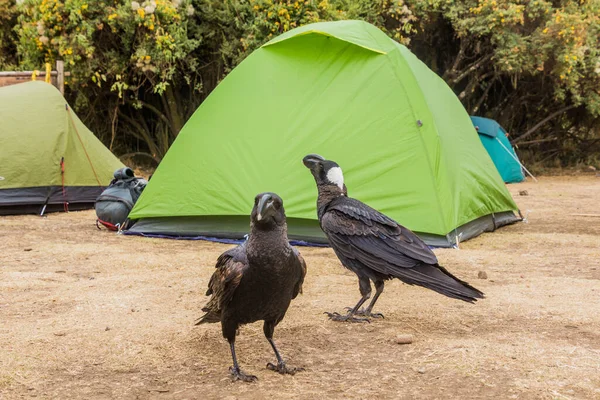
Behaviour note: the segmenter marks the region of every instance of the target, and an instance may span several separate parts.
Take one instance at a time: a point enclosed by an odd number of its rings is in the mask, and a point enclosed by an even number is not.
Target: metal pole
[[[507,152],[526,172],[529,175],[533,178],[535,182],[539,182],[538,181],[527,169],[509,149],[496,137],[496,139],[498,142]]]

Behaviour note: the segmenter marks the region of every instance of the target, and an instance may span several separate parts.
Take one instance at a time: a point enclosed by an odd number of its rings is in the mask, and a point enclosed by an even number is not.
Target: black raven
[[[385,215],[355,199],[348,197],[341,169],[338,164],[315,154],[304,156],[303,164],[310,169],[318,187],[317,211],[319,222],[337,256],[343,265],[358,275],[361,298],[354,308],[346,315],[335,313],[327,313],[331,319],[339,321],[364,321],[368,319],[355,318],[355,314],[367,317],[383,317],[383,315],[372,313],[373,306],[384,289],[384,280],[397,278],[408,284],[426,287],[449,297],[469,302],[485,297],[482,292],[455,277],[438,263],[436,256],[422,240],[411,231]],[[360,310],[361,305],[371,296],[371,280],[376,290],[374,297],[366,309]]]
[[[251,229],[248,239],[242,244],[221,254],[216,263],[216,270],[210,279],[206,295],[213,295],[202,309],[206,313],[195,324],[221,322],[223,336],[229,341],[234,366],[230,368],[233,380],[254,381],[258,378],[253,375],[247,375],[240,370],[235,353],[235,338],[239,325],[264,320],[263,332],[275,352],[277,364],[268,363],[267,368],[283,374],[293,374],[301,369],[286,366],[273,341],[274,328],[283,318],[291,302],[302,290],[302,286],[306,271],[306,265],[298,250],[289,245],[285,213],[282,199],[274,193],[263,193],[256,196],[251,216]]]

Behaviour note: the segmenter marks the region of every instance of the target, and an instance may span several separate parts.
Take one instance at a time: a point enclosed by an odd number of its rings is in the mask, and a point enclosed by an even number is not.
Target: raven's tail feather
[[[409,284],[422,286],[435,291],[446,296],[472,303],[479,299],[484,298],[484,293],[470,285],[466,282],[459,279],[453,275],[443,267],[439,265],[421,264],[412,268],[403,270],[403,277],[397,276],[403,281]]]
[[[200,317],[195,323],[195,325],[199,325],[205,323],[216,323],[221,321],[221,317],[220,313],[216,313],[205,308],[204,307],[202,311],[206,311],[206,314]]]

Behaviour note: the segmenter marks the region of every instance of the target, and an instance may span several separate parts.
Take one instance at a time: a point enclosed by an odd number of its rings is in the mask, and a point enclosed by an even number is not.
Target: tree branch
[[[475,115],[479,110],[479,109],[487,97],[496,80],[498,80],[498,76],[496,74],[488,83],[488,85],[479,99],[471,111],[471,115]]]
[[[512,141],[511,144],[515,144],[530,136],[538,130],[542,126],[554,118],[563,113],[567,111],[577,107],[578,106],[572,105],[564,107],[546,117],[522,135],[521,135]]]
[[[111,132],[111,139],[109,149],[111,151],[113,150],[113,146],[116,135],[116,130],[118,114],[118,103],[115,107],[113,114],[112,122],[111,127],[112,131]]]
[[[492,59],[493,54],[489,54],[483,57],[482,57],[478,60],[462,71],[459,73],[458,77],[454,78],[451,82],[452,85],[459,83],[461,81],[467,76],[477,69],[483,64],[487,62]]]
[[[488,73],[481,75],[475,76],[463,91],[458,96],[461,101],[465,98],[467,94],[473,90],[475,86],[485,79],[495,74],[494,70],[489,72]]]
[[[559,139],[556,137],[552,137],[550,138],[539,139],[522,142],[518,145],[523,146],[527,146],[527,145],[543,143],[553,141],[555,141]]]
[[[148,147],[153,154],[159,154],[158,148],[156,144],[152,139],[148,133],[142,126],[141,124],[136,121],[132,118],[126,115],[119,111],[118,113],[122,119],[129,123],[132,127],[136,128],[139,135],[146,143]]]
[[[140,103],[144,108],[146,108],[151,111],[166,123],[168,127],[172,130],[175,135],[175,131],[176,132],[170,120],[166,117],[164,113],[162,112],[156,107],[152,105],[141,100],[137,100],[135,101]]]
[[[122,160],[136,156],[144,156],[149,158],[156,162],[158,164],[160,163],[161,159],[148,153],[144,152],[130,152],[132,153],[127,153],[120,156],[119,159]]]
[[[465,48],[466,50],[466,45],[464,40],[461,40],[460,49],[459,47],[459,52],[456,57],[454,62],[452,68],[448,69],[443,75],[442,78],[446,81],[451,77],[456,75],[458,67],[464,58]]]

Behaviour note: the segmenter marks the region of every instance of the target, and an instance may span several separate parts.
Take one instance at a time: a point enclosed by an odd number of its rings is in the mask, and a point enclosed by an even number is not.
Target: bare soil
[[[390,281],[375,310],[384,314],[386,319],[360,324],[329,322],[323,311],[340,311],[359,300],[357,279],[342,267],[330,248],[301,248],[309,269],[303,295],[294,301],[274,337],[289,364],[307,369],[293,376],[282,376],[264,368],[274,357],[258,323],[242,327],[236,347],[243,369],[260,377],[256,384],[229,381],[230,353],[217,324],[197,326],[192,325],[206,299],[203,295],[218,255],[231,246],[200,241],[181,241],[129,237],[95,229],[93,211],[54,214],[43,218],[35,216],[0,217],[0,398],[169,399],[297,398],[504,399],[600,399],[600,178],[593,176],[562,176],[508,186],[528,220],[462,243],[459,249],[434,250],[442,265],[485,292],[487,298],[473,305],[446,298],[431,291]],[[410,334],[415,340],[409,344],[396,344],[396,336]],[[477,278],[480,271],[487,273],[487,279]]]

